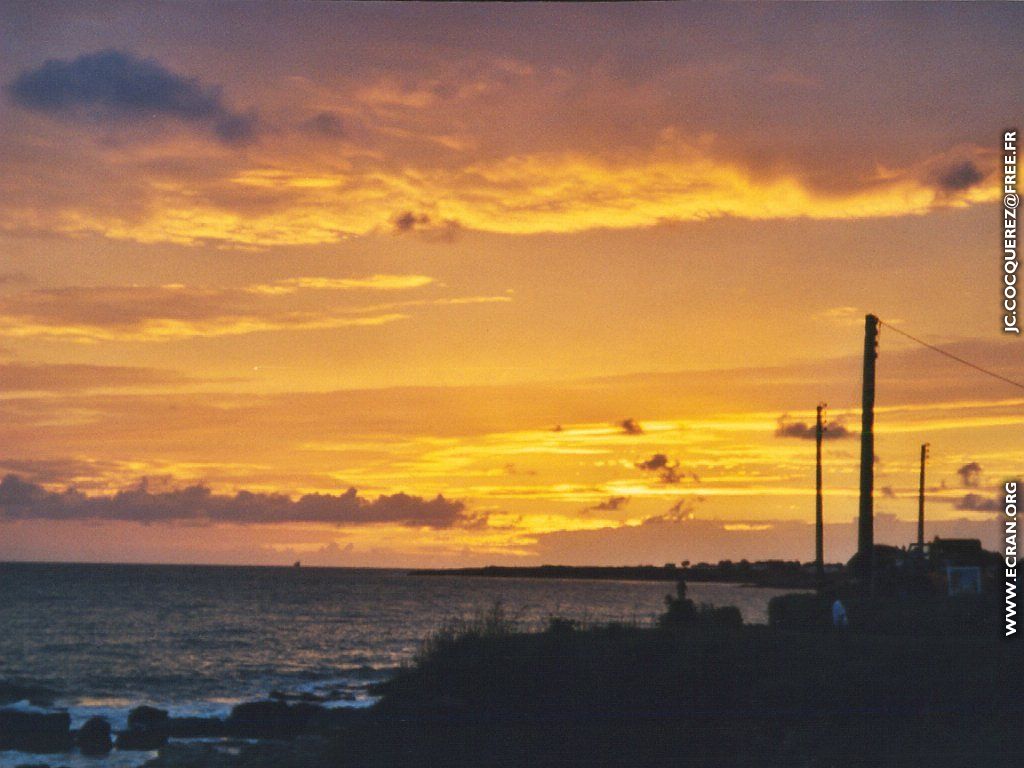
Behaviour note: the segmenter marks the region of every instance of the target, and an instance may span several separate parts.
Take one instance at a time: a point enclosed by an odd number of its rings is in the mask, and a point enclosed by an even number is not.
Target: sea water
[[[620,621],[651,624],[663,609],[665,595],[675,590],[672,582],[647,582],[516,579],[423,575],[395,570],[297,568],[0,563],[0,694],[4,684],[54,692],[52,707],[69,710],[74,728],[95,714],[107,717],[115,731],[124,727],[129,709],[144,703],[168,709],[172,715],[226,716],[233,704],[278,693],[289,696],[314,695],[330,706],[367,706],[374,701],[370,688],[413,659],[424,638],[447,622],[472,616],[500,602],[505,615],[525,630],[542,628],[553,615],[590,623]],[[699,603],[737,606],[747,622],[766,622],[767,600],[781,591],[722,584],[691,584],[688,596]],[[26,761],[0,751],[0,768]],[[114,753],[106,768],[134,758]],[[0,705],[28,706],[2,700]]]

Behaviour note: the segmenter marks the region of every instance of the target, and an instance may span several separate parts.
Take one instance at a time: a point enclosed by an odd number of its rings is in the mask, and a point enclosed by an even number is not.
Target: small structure
[[[984,551],[979,539],[943,539],[936,536],[927,549],[928,559],[936,566],[982,566],[984,562]]]

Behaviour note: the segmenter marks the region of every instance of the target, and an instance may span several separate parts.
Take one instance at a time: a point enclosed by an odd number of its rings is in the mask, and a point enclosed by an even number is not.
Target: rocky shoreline
[[[0,708],[0,749],[39,755],[46,760],[27,764],[25,768],[59,768],[63,757],[75,750],[87,757],[102,757],[115,752],[160,752],[160,756],[145,765],[216,765],[234,758],[242,751],[266,752],[294,748],[293,741],[307,751],[316,741],[352,724],[362,713],[356,708],[324,706],[310,695],[290,696],[276,693],[274,698],[243,703],[235,706],[227,717],[172,717],[167,710],[140,705],[129,712],[127,728],[115,733],[106,717],[90,717],[77,729],[71,728],[71,716],[66,712],[47,711],[34,705]]]

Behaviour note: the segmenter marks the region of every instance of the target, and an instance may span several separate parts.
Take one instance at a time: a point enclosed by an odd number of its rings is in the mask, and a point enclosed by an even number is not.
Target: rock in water
[[[27,686],[5,681],[0,681],[0,705],[13,704],[20,701],[26,701],[35,706],[51,706],[57,695],[56,691],[36,686]]]
[[[148,706],[140,706],[130,711],[128,718],[128,729],[117,736],[116,746],[119,750],[132,751],[150,751],[158,748],[166,744],[169,734],[170,720],[168,711]]]
[[[227,730],[230,735],[241,738],[272,739],[289,739],[304,735],[321,733],[329,729],[335,721],[331,711],[317,704],[299,703],[291,706],[281,701],[257,701],[240,704],[234,707],[226,723]]]
[[[76,737],[76,742],[83,754],[89,756],[105,755],[111,751],[113,745],[111,739],[111,730],[109,722],[103,717],[93,717],[88,719],[78,731]]]
[[[169,718],[169,712],[165,710],[143,705],[135,708],[130,711],[127,722],[129,730],[147,730],[151,731],[162,730],[166,730]]]
[[[52,753],[69,751],[72,745],[70,730],[70,716],[65,712],[54,713],[30,712],[12,709],[0,709],[0,749],[11,749],[39,753]]]

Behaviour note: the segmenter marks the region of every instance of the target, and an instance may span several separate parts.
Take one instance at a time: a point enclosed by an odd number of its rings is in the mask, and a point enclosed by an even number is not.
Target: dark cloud
[[[60,118],[83,118],[110,122],[159,118],[170,118],[209,129],[224,143],[245,143],[255,138],[258,120],[255,113],[238,113],[226,107],[219,88],[202,84],[198,79],[185,77],[170,71],[154,60],[139,58],[130,53],[116,50],[106,50],[69,60],[49,59],[38,67],[22,73],[6,86],[9,97],[18,106]]]
[[[479,516],[468,514],[462,502],[446,499],[440,495],[430,500],[401,493],[369,500],[352,488],[340,495],[307,494],[295,501],[284,495],[241,491],[234,495],[219,495],[202,485],[161,492],[151,492],[145,481],[133,489],[106,496],[87,496],[73,489],[55,493],[9,473],[0,483],[0,517],[9,520],[41,519],[59,521],[93,520],[149,523],[238,524],[322,523],[341,526],[385,523],[438,529],[479,525]]]
[[[791,421],[787,413],[777,419],[776,437],[807,439],[811,440],[816,439],[816,425],[800,421]],[[835,440],[855,437],[856,433],[849,430],[840,422],[836,421],[827,425],[823,434],[823,440]]]
[[[943,495],[942,491],[949,490],[947,485],[944,481],[940,486],[929,488],[928,492],[936,494],[929,498],[929,503],[948,504],[956,510],[971,512],[978,512],[999,513],[1003,512],[1005,503],[1004,488],[1002,484],[995,487],[983,485],[980,481],[980,466],[975,461],[965,465],[958,470],[964,483],[964,487],[977,490],[970,490],[961,496]],[[1008,478],[1006,482],[1016,482],[1019,486],[1022,482],[1019,478],[1015,480]]]
[[[411,211],[406,211],[396,216],[393,221],[395,233],[403,233],[412,231],[418,226],[425,226],[430,224],[430,217],[425,214],[417,214]]]
[[[586,511],[618,511],[625,507],[629,502],[632,497],[624,496],[611,496],[605,501],[593,506],[586,508]]]
[[[243,144],[248,143],[255,139],[258,125],[258,117],[254,111],[242,114],[230,114],[218,120],[214,126],[214,132],[220,140],[227,144]]]
[[[644,430],[641,424],[631,417],[623,421],[619,424],[624,434],[633,435],[639,435],[644,434]]]
[[[670,462],[666,454],[656,453],[649,459],[636,463],[635,466],[644,471],[657,471],[669,466]]]
[[[301,128],[306,132],[315,135],[327,138],[340,138],[345,136],[345,132],[344,125],[340,117],[334,112],[327,111],[321,112],[302,123]]]
[[[676,522],[693,519],[698,505],[703,499],[695,499],[684,497],[676,501],[665,514],[650,518],[644,521],[645,524],[664,522]]]
[[[86,478],[94,478],[101,473],[118,469],[119,465],[115,462],[88,461],[71,458],[45,459],[24,459],[0,458],[0,470],[4,473],[16,473],[20,479],[25,478],[34,483],[65,483],[72,479],[76,481]]]
[[[969,493],[954,502],[954,509],[965,511],[990,512],[1002,512],[1004,508],[1005,499],[997,497],[988,497],[975,493]]]
[[[684,479],[684,475],[679,470],[677,465],[672,465],[665,468],[659,473],[658,478],[661,483],[668,484],[678,484]]]
[[[690,509],[695,505],[689,500],[685,498],[682,498],[675,503],[669,510],[669,514],[677,515]]]
[[[971,462],[962,466],[957,470],[962,486],[969,488],[976,488],[980,485],[982,470],[981,465],[977,462]]]
[[[405,211],[392,218],[392,230],[394,234],[416,233],[428,241],[439,242],[453,242],[462,231],[461,223],[453,219],[436,220],[426,213],[409,211]]]
[[[956,192],[965,191],[983,180],[984,175],[973,161],[966,160],[946,168],[939,173],[936,179],[937,186],[944,192]]]
[[[664,453],[656,453],[648,459],[635,463],[636,467],[642,471],[657,473],[659,481],[665,484],[676,484],[682,481],[687,475],[696,482],[700,482],[699,476],[693,472],[680,471],[679,461],[671,461]]]

